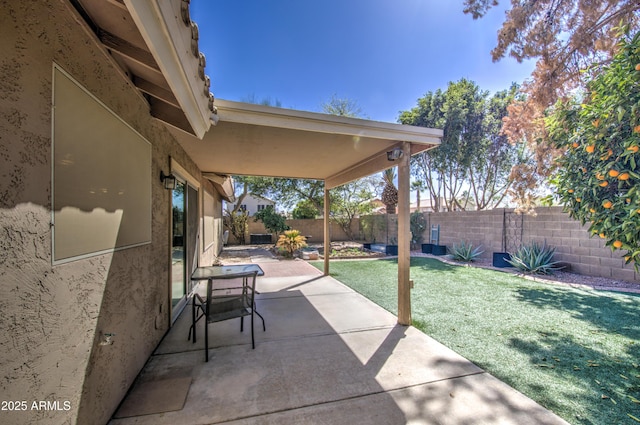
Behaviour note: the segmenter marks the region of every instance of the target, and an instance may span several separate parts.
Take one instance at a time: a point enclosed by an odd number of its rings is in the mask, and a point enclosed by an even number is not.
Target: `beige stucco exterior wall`
[[[48,0],[36,2],[3,2],[0,6],[0,394],[0,400],[25,400],[29,411],[0,412],[0,424],[103,424],[109,419],[147,359],[169,327],[169,241],[171,192],[164,190],[158,178],[161,169],[168,173],[171,156],[215,195],[214,189],[184,152],[162,123],[150,117],[147,104],[88,32],[65,0]],[[52,65],[54,61],[152,144],[152,242],[146,245],[53,266],[51,259],[51,206],[52,144],[51,135]],[[60,402],[60,410],[30,410],[32,401]],[[211,263],[220,248],[219,241],[200,257],[201,263]],[[104,333],[115,333],[113,345],[98,345]],[[221,214],[217,213],[217,233],[221,232]]]

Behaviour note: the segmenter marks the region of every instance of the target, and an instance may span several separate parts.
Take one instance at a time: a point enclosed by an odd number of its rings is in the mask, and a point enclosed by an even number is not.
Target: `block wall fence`
[[[545,243],[556,248],[556,260],[570,264],[572,272],[590,276],[610,278],[635,282],[640,282],[640,274],[636,273],[632,265],[624,265],[623,255],[624,251],[612,251],[599,237],[590,237],[587,225],[583,226],[563,212],[561,207],[536,208],[536,215],[515,216],[520,220],[519,239],[524,243],[536,242]],[[492,258],[492,253],[505,251],[503,244],[503,227],[506,213],[514,217],[513,209],[496,209],[485,211],[466,211],[431,213],[424,213],[427,225],[423,238],[426,244],[429,234],[429,230],[432,225],[440,225],[440,244],[450,247],[455,243],[469,242],[484,249],[483,258]],[[354,235],[362,241],[395,244],[397,240],[397,215],[375,215],[353,220],[352,227]],[[311,236],[310,243],[323,243],[323,219],[313,220],[286,220],[289,226],[300,231],[303,235]],[[337,224],[331,223],[331,241],[347,241],[348,237]],[[267,233],[262,223],[250,220],[248,233]],[[238,243],[230,236],[230,243]]]
[[[636,282],[640,282],[640,276],[631,265],[624,266],[623,251],[611,251],[610,247],[605,247],[605,241],[597,237],[591,237],[588,231],[588,223],[584,226],[562,211],[562,207],[549,207],[547,208],[536,208],[536,215],[527,215],[517,216],[521,221],[521,243],[539,242],[556,248],[555,260],[570,264],[572,272],[590,276],[603,277]],[[475,246],[483,245],[484,251],[482,257],[491,258],[493,252],[503,252],[503,222],[505,213],[513,213],[511,209],[497,209],[488,211],[470,211],[434,213],[425,213],[428,226],[440,224],[440,244],[451,247],[453,243],[470,242]],[[425,231],[425,239],[429,236]]]

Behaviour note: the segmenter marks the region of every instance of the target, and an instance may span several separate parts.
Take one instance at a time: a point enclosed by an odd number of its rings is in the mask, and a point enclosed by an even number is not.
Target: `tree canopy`
[[[557,100],[569,97],[574,90],[585,87],[582,73],[588,68],[601,67],[610,62],[618,48],[616,43],[618,28],[624,26],[636,31],[640,22],[640,13],[637,0],[611,0],[593,1],[571,0],[511,0],[511,7],[507,10],[503,24],[497,35],[497,44],[491,54],[495,62],[509,55],[517,60],[537,59],[536,67],[530,79],[522,86],[527,98],[518,100],[509,107],[509,113],[504,122],[503,132],[514,143],[525,142],[535,154],[535,161],[515,168],[512,176],[518,183],[517,198],[525,209],[530,208],[533,201],[532,192],[554,169],[554,160],[564,153],[550,143],[544,119],[548,110]],[[498,0],[464,0],[464,12],[476,19],[483,17],[491,8],[499,4]]]
[[[620,41],[619,50],[610,65],[591,69],[589,75],[586,90],[580,98],[559,102],[547,120],[551,140],[556,148],[566,153],[557,160],[558,168],[554,180],[559,198],[565,205],[570,215],[584,223],[590,223],[590,232],[606,240],[606,244],[614,249],[626,250],[625,262],[633,262],[637,265],[640,258],[640,32],[633,37],[627,36]]]
[[[445,91],[428,92],[424,97],[418,100],[418,105],[410,110],[402,112],[399,119],[400,123],[429,127],[444,128],[444,134],[441,145],[436,149],[425,152],[412,158],[412,172],[415,178],[424,182],[430,194],[432,206],[435,210],[446,209],[466,209],[471,201],[478,209],[493,208],[503,200],[511,183],[509,176],[512,168],[518,161],[517,148],[508,143],[507,139],[501,132],[501,122],[507,111],[507,106],[518,96],[518,86],[514,85],[508,90],[500,91],[492,96],[486,91],[481,90],[474,82],[465,79],[450,83]]]

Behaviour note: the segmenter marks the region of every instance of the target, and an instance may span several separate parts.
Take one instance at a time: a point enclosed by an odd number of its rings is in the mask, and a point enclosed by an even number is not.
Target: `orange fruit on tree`
[[[597,211],[593,208],[589,208],[591,209],[589,210],[591,213],[595,213]]]
[[[608,174],[609,174],[609,176],[613,177],[617,177],[620,173],[620,172],[614,169],[611,169]]]
[[[579,144],[577,142],[573,142],[572,145],[573,148],[578,148],[579,146]]]
[[[603,155],[599,158],[602,160],[606,160],[610,158],[613,154],[613,153],[612,149],[608,149],[606,154]]]
[[[607,236],[603,233],[600,233],[599,236],[600,238],[605,239],[606,237]]]
[[[595,149],[595,146],[593,145],[587,145],[585,149],[587,153],[593,153]]]
[[[603,202],[602,206],[606,209],[608,209],[612,207],[613,205],[614,204],[610,201],[608,200],[604,202]]]
[[[597,174],[595,175],[598,180],[604,180],[605,178],[605,176],[599,173],[595,173]]]
[[[572,189],[568,189],[568,191],[566,192],[570,193],[574,193],[574,190]]]
[[[613,245],[614,247],[619,249],[620,248],[624,245],[623,244],[620,240],[617,240],[613,242]]]
[[[581,202],[581,198],[579,196],[577,199],[576,197],[576,202],[580,203]]]
[[[604,187],[608,186],[609,183],[606,181],[604,181],[599,184],[600,187]]]
[[[638,63],[637,65],[636,63],[635,69],[636,71],[640,71],[640,63]]]
[[[592,122],[593,126],[597,128],[599,125],[600,120],[598,119],[597,119]]]
[[[638,146],[631,146],[627,148],[627,150],[632,152],[633,153],[637,153],[640,149]]]
[[[629,173],[628,173],[625,172],[618,175],[618,179],[624,181],[628,180],[630,177]]]
[[[640,133],[640,125],[638,125],[633,128],[633,132],[638,133]]]

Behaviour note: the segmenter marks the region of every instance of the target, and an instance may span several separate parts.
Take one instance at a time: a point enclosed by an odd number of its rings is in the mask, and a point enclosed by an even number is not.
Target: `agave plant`
[[[450,250],[451,255],[452,255],[454,260],[458,261],[467,262],[471,262],[473,261],[484,252],[480,246],[474,249],[472,244],[463,241],[459,244],[453,244],[453,246]]]
[[[301,235],[298,230],[288,230],[280,235],[276,245],[287,253],[289,257],[292,257],[294,252],[299,249],[307,246],[306,241],[306,237]]]
[[[513,266],[524,273],[539,274],[547,275],[561,269],[558,265],[559,261],[553,261],[553,257],[555,253],[555,248],[547,246],[546,243],[541,245],[535,242],[528,245],[521,245],[515,252],[510,253],[511,259],[505,260]]]

